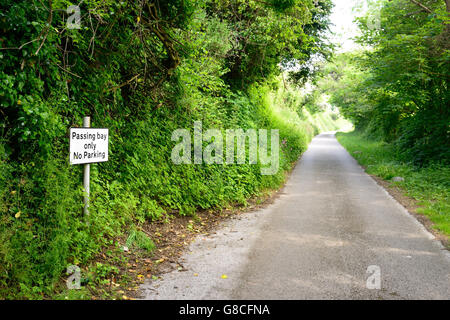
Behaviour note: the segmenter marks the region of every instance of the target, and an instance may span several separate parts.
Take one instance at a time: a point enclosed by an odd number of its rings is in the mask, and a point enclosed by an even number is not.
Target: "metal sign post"
[[[84,164],[83,179],[84,195],[83,199],[84,207],[84,214],[87,215],[89,214],[89,209],[88,211],[89,205],[90,184],[90,164],[88,163]],[[90,118],[91,117],[87,116],[83,118],[83,127],[86,128],[90,128]]]

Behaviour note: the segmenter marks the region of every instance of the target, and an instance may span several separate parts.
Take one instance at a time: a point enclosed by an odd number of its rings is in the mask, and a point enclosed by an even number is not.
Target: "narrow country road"
[[[199,236],[183,257],[183,264],[187,271],[176,271],[163,275],[160,280],[145,283],[142,287],[145,299],[450,299],[450,255],[417,220],[413,217],[367,174],[337,141],[334,134],[330,133],[317,136],[294,170],[281,194],[272,205],[264,209],[240,215],[224,223],[223,227],[211,236]],[[366,273],[368,266],[376,266],[380,269],[381,289],[367,289],[366,281],[371,274]]]

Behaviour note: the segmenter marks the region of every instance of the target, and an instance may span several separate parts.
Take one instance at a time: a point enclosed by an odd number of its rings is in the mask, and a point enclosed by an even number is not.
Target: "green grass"
[[[129,236],[127,239],[126,244],[127,247],[131,247],[134,245],[141,249],[148,251],[146,252],[151,252],[155,247],[155,246],[154,242],[143,232],[132,229]]]
[[[419,208],[416,212],[426,215],[434,224],[434,228],[449,236],[450,234],[450,167],[436,164],[421,168],[414,167],[413,165],[399,161],[394,147],[382,141],[376,141],[367,139],[362,133],[356,132],[338,133],[337,137],[339,141],[358,162],[360,164],[365,167],[367,172],[388,181],[397,176],[402,177],[406,180],[402,182],[393,182],[393,184],[404,190],[406,195],[418,201]]]

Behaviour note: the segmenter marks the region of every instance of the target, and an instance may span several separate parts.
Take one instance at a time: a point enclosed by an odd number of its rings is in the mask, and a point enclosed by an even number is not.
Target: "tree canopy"
[[[448,1],[422,1],[398,0],[372,2],[371,10],[357,21],[362,34],[357,41],[366,48],[360,52],[346,53],[336,57],[335,62],[328,65],[322,89],[331,95],[331,102],[336,104],[346,116],[352,119],[357,127],[397,145],[405,160],[413,161],[419,165],[432,161],[450,161],[450,105],[448,85],[450,71],[449,30],[449,12]],[[379,18],[379,29],[372,22]]]

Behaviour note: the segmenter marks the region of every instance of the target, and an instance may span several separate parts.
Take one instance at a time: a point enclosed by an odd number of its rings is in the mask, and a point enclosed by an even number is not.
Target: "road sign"
[[[108,152],[109,130],[105,128],[70,128],[70,164],[74,165],[79,164],[84,164],[102,162],[108,161]]]

